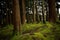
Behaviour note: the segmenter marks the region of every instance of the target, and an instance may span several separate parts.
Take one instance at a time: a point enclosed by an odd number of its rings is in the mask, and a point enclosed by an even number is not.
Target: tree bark
[[[43,23],[45,23],[45,20],[44,15],[45,17],[44,13],[45,9],[44,11],[44,0],[42,0],[42,11]]]
[[[36,18],[35,20],[36,14],[35,16],[36,12],[35,5],[35,0],[33,0],[33,22],[36,22]]]
[[[10,24],[9,23],[9,19],[7,18],[9,18],[8,14],[9,12],[8,11],[8,7],[9,1],[7,0],[5,0],[7,4],[6,5],[6,25]]]
[[[40,20],[39,21],[39,16],[37,7],[38,3],[38,0],[36,0],[36,19],[38,24]]]
[[[22,0],[22,24],[25,24],[26,16],[25,4],[25,0]]]
[[[55,4],[55,0],[48,0],[49,6],[49,22],[56,22],[56,16],[57,18],[56,9]]]
[[[21,23],[20,18],[20,11],[19,4],[19,0],[13,0],[13,14],[14,24],[13,22],[14,26],[14,32],[16,33],[20,33],[20,30],[21,25],[20,21]]]

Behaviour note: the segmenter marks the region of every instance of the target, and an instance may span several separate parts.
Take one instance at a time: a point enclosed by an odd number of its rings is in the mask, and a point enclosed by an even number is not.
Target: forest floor
[[[17,35],[12,36],[13,30],[13,26],[11,25],[7,25],[9,26],[2,29],[0,29],[1,30],[0,33],[0,40],[60,40],[60,24],[54,23],[56,24],[48,23],[48,22],[45,24],[41,23],[35,24],[26,24],[21,27],[21,33],[23,34]],[[6,37],[7,35],[7,39]],[[4,38],[6,39],[3,39]]]

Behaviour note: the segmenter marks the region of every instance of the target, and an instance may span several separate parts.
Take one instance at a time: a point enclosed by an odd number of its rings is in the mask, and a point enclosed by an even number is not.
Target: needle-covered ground
[[[21,26],[21,33],[23,34],[17,35],[13,35],[13,26],[11,25],[9,25],[1,29],[0,30],[1,30],[0,33],[1,36],[0,37],[1,40],[60,40],[60,24],[59,23],[57,24],[58,23],[53,24],[53,23],[46,22],[45,24],[41,23],[36,24],[36,23],[31,24],[33,23],[27,24],[25,24]],[[3,39],[4,38],[6,39]]]

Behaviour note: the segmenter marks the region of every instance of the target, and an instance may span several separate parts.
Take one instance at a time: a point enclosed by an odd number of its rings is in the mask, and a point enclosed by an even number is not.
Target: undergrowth
[[[31,24],[33,23],[29,24],[25,24],[21,26],[21,30],[22,34],[21,35],[17,35],[11,36],[10,40],[60,40],[60,24],[55,23],[55,24],[47,22],[45,24],[41,23],[35,24],[37,23]],[[12,35],[13,31],[13,26],[11,25],[7,25],[7,26],[1,29],[0,30],[1,30],[0,33],[1,36]]]

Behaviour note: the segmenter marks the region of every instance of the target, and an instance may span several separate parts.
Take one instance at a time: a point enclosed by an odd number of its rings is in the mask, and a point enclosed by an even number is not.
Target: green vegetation
[[[0,28],[0,40],[4,40],[4,39],[7,39],[8,40],[12,36],[12,33],[13,33],[13,25],[8,25],[2,28]],[[8,38],[8,39],[7,39]]]
[[[10,40],[59,40],[60,36],[60,25],[56,23],[55,24],[47,22],[46,23],[46,24],[41,23],[35,24],[30,23],[32,24],[26,24],[22,25],[21,30],[22,34],[20,35],[16,35],[12,36],[13,32],[13,26],[11,25],[9,25],[1,29],[0,30],[1,30],[0,33],[1,36],[10,36]],[[1,38],[1,40],[2,40],[2,39]]]
[[[37,23],[39,24],[33,23],[35,24],[30,23],[32,24],[25,24],[21,27],[21,31],[24,32],[28,31],[33,30],[40,27],[44,25],[43,23]]]

